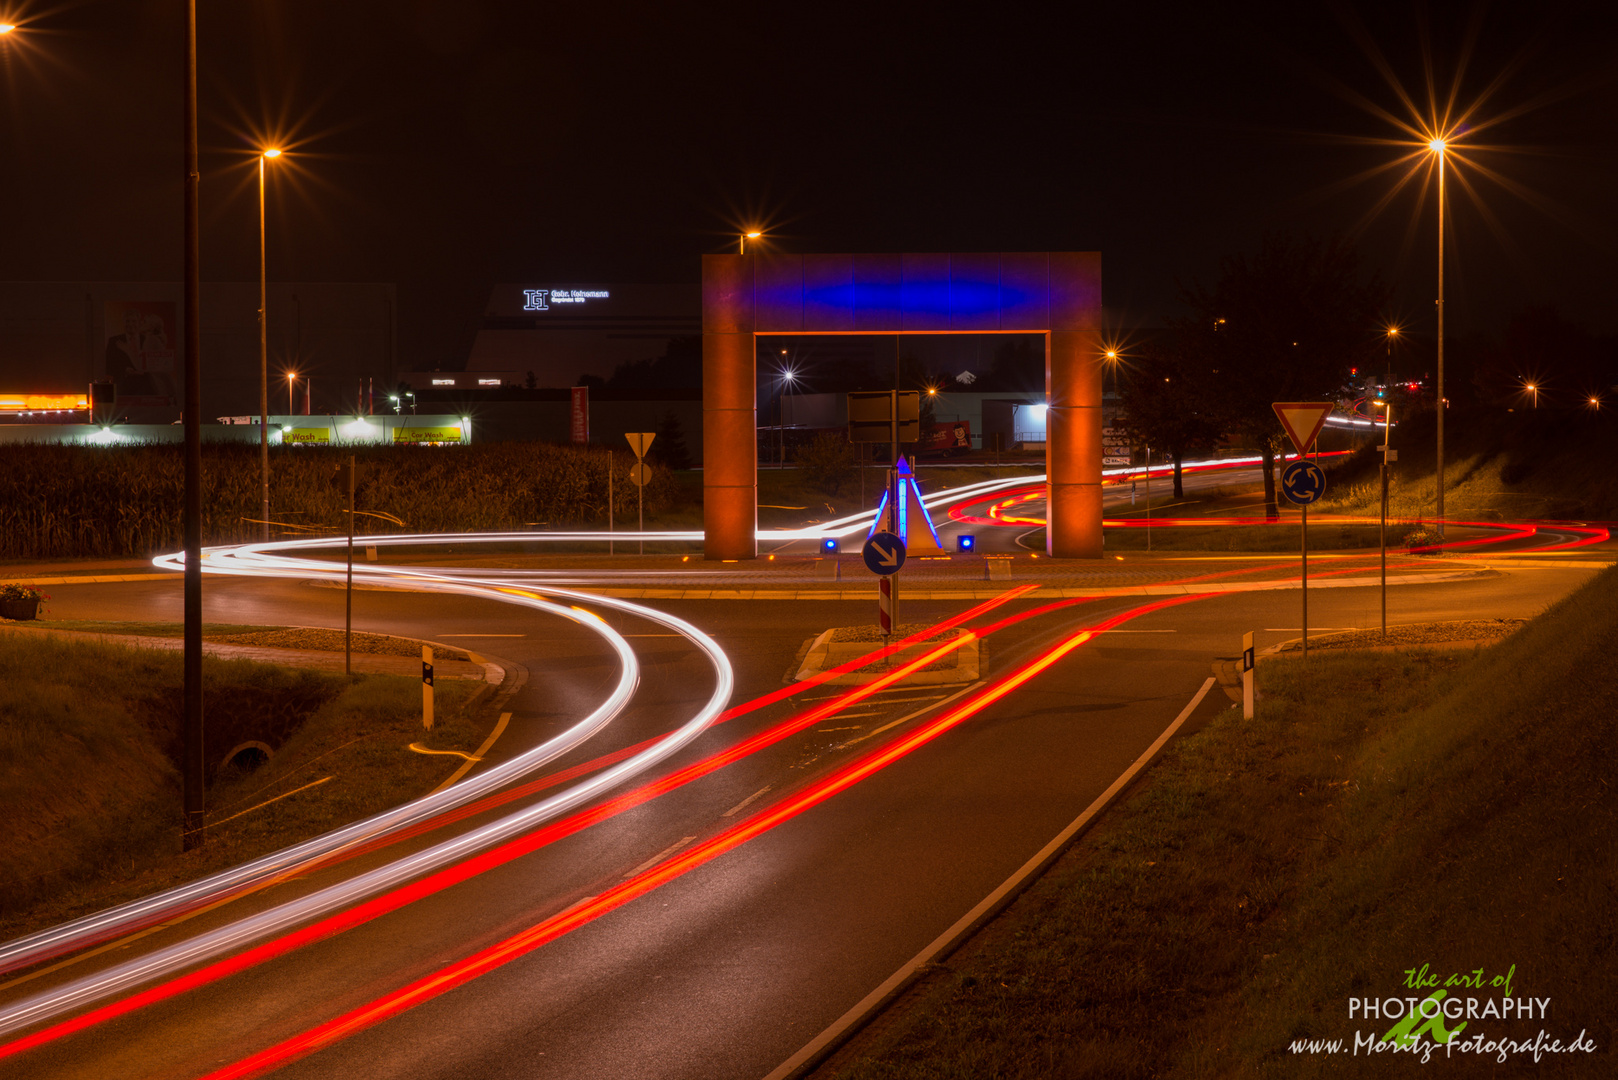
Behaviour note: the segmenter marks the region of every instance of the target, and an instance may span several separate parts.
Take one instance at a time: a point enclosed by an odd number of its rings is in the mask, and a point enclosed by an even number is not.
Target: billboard
[[[104,304],[104,376],[115,384],[119,407],[176,407],[180,404],[179,377],[177,358],[177,304],[171,301],[109,301]]]
[[[576,386],[571,388],[570,401],[570,441],[574,444],[585,444],[589,442],[589,386]]]
[[[1103,428],[1103,467],[1128,466],[1132,464],[1132,441],[1129,433],[1126,429],[1108,426]]]

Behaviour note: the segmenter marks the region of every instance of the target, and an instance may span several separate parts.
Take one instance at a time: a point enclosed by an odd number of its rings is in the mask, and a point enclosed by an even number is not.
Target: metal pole
[[[355,458],[351,456],[348,471],[348,527],[345,632],[345,674],[351,674],[352,598],[353,594],[353,568],[356,468]]]
[[[1445,404],[1444,369],[1444,271],[1445,165],[1444,150],[1439,150],[1438,202],[1437,349],[1437,490],[1436,501],[1437,533],[1440,540],[1444,537],[1445,510],[1444,505],[1444,434]]]
[[[261,151],[258,159],[259,185],[260,287],[259,328],[261,369],[261,508],[261,539],[267,543],[270,539],[269,467],[267,415],[268,396],[267,385],[267,276],[265,178],[265,159]]]
[[[1389,458],[1391,431],[1391,404],[1386,404],[1385,409],[1383,456],[1381,471],[1382,488],[1381,493],[1381,519],[1379,529],[1379,539],[1381,550],[1381,604],[1382,638],[1386,640],[1387,624],[1387,561],[1386,528],[1389,499]]]
[[[1146,488],[1145,493],[1146,505],[1145,509],[1147,538],[1148,542],[1148,552],[1152,552],[1151,529],[1151,507],[1150,482],[1151,476],[1150,449],[1148,444],[1145,448],[1146,462]]]
[[[183,721],[183,849],[190,850],[202,843],[205,813],[202,672],[202,603],[201,570],[202,527],[201,478],[199,177],[196,100],[196,0],[186,0],[185,71],[183,100],[184,182],[183,187],[184,303],[184,533],[185,555],[183,595],[184,630]]]
[[[608,504],[607,508],[609,532],[609,555],[616,554],[612,537],[614,531],[613,492],[613,458],[610,449],[607,453],[607,482]]]
[[[637,511],[638,527],[642,537],[638,542],[638,553],[644,555],[644,541],[643,537],[644,531],[643,499],[644,485],[637,480]],[[637,466],[641,463],[637,458]]]
[[[1307,503],[1301,505],[1301,537],[1302,568],[1301,577],[1302,611],[1302,646],[1304,660],[1308,655],[1307,614]]]

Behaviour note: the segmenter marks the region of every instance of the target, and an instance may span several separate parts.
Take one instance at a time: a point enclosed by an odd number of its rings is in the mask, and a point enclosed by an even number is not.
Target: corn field
[[[270,516],[273,538],[346,534],[346,493],[333,482],[334,471],[353,454],[360,466],[356,508],[371,515],[358,518],[361,533],[490,531],[606,525],[609,467],[612,475],[614,518],[621,525],[635,521],[636,493],[629,476],[632,454],[536,443],[494,443],[461,447],[390,446],[343,448],[297,446],[270,448]],[[0,558],[148,556],[178,549],[183,545],[183,448],[177,445],[69,446],[50,444],[10,444],[0,450]],[[260,536],[260,448],[241,444],[203,445],[203,532],[205,545],[247,542]],[[645,489],[646,511],[655,512],[670,504],[676,489],[668,470],[656,465]]]

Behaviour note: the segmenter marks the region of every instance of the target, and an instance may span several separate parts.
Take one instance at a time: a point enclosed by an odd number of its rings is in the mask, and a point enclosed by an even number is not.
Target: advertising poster
[[[104,375],[115,384],[119,407],[178,407],[180,399],[177,347],[177,304],[171,301],[109,301],[104,304]]]
[[[570,439],[573,444],[585,444],[589,442],[588,399],[589,388],[585,386],[576,386],[571,388],[570,433]]]

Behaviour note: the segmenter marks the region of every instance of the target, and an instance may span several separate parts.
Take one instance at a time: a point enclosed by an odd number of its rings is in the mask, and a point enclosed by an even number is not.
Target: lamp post
[[[262,150],[258,157],[259,228],[260,250],[260,289],[259,330],[261,362],[261,502],[262,540],[268,542],[270,537],[268,429],[267,424],[268,395],[267,386],[268,351],[267,346],[267,253],[266,230],[266,162],[278,158],[283,151],[275,148]]]
[[[739,254],[745,255],[746,251],[746,244],[749,239],[758,239],[762,236],[762,232],[757,230],[752,230],[741,233],[739,237]]]
[[[286,375],[288,382],[288,415],[296,415],[294,396],[297,373],[288,371]]]
[[[1528,383],[1523,387],[1532,394],[1532,408],[1537,411],[1537,384],[1532,383]]]
[[[1391,424],[1391,403],[1380,399],[1375,404],[1385,409],[1384,438],[1382,446],[1383,458],[1381,465],[1381,513],[1379,529],[1379,544],[1381,551],[1381,606],[1382,638],[1386,640],[1387,618],[1387,560],[1386,525],[1388,514],[1389,499]]]
[[[780,371],[780,387],[778,391],[777,410],[778,452],[778,469],[784,469],[784,431],[783,398],[785,393],[795,381],[795,373],[791,368],[783,367]],[[782,350],[782,355],[786,355],[787,350]]]
[[[1442,137],[1436,137],[1428,142],[1428,148],[1437,155],[1438,179],[1438,224],[1437,228],[1438,246],[1437,291],[1436,311],[1437,325],[1436,365],[1437,375],[1437,440],[1436,505],[1437,531],[1440,541],[1444,536],[1444,423],[1446,407],[1444,376],[1444,240],[1446,155],[1447,141]]]

